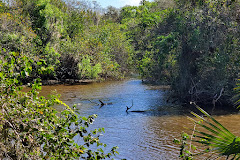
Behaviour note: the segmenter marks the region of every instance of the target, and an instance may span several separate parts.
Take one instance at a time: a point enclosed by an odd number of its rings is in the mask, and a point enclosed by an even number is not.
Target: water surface
[[[174,138],[180,138],[181,131],[186,131],[186,127],[190,128],[194,125],[185,117],[190,113],[181,106],[173,105],[166,103],[165,96],[166,90],[158,86],[146,85],[142,84],[141,80],[129,79],[130,80],[87,84],[89,85],[69,85],[43,86],[42,95],[47,95],[53,90],[62,95],[60,99],[70,105],[76,104],[81,113],[81,116],[87,116],[93,114],[97,114],[98,116],[92,127],[97,128],[104,127],[106,132],[100,139],[101,142],[108,144],[108,150],[114,146],[118,146],[119,155],[114,159],[144,160],[178,159],[179,147],[172,142]],[[216,117],[219,121],[236,134],[238,134],[238,129],[240,125],[238,125],[240,115],[226,115]],[[126,106],[132,106],[133,101],[133,107],[128,111],[144,111],[142,112],[126,112]],[[99,99],[106,103],[113,103],[100,107]],[[61,109],[58,105],[57,109]]]

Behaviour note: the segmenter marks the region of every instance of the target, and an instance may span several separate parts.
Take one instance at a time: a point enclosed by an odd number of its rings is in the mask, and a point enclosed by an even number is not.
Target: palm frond
[[[191,113],[200,121],[197,121],[191,118],[188,119],[192,120],[195,123],[201,126],[201,128],[205,130],[206,131],[199,130],[195,130],[197,139],[192,141],[199,143],[204,144],[208,146],[211,146],[213,150],[221,155],[224,155],[228,157],[230,156],[234,157],[231,159],[240,159],[240,137],[238,137],[233,134],[228,130],[221,124],[205,111],[199,107],[197,106],[196,106],[200,112],[202,112],[205,116],[206,117],[202,117],[197,114],[193,112]]]

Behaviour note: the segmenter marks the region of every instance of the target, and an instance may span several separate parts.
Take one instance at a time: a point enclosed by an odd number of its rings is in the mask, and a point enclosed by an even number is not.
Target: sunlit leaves
[[[33,62],[24,56],[16,57],[16,53],[9,53],[4,50],[1,51],[5,54],[0,54],[0,83],[1,87],[0,92],[0,107],[1,111],[0,116],[0,158],[10,157],[20,159],[28,158],[29,159],[46,159],[50,158],[57,159],[102,159],[113,156],[118,152],[113,147],[110,153],[98,152],[103,150],[100,148],[106,146],[99,142],[99,136],[105,129],[100,129],[90,132],[88,128],[90,124],[92,124],[97,115],[93,115],[88,117],[80,117],[78,112],[75,110],[76,106],[70,107],[59,99],[59,97],[53,95],[48,98],[38,96],[38,91],[41,90],[40,78],[35,80],[28,86],[31,86],[31,90],[27,92],[22,92],[19,81],[20,80],[27,77],[27,73],[31,71],[31,67]],[[64,111],[58,112],[52,108],[54,104],[62,105],[66,107]],[[90,146],[95,145],[100,147],[96,151],[91,149]],[[38,63],[40,66],[42,63]],[[16,74],[20,72],[22,74]]]

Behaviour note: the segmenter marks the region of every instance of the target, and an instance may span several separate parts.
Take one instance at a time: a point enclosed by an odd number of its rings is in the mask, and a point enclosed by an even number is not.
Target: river
[[[77,108],[80,110],[81,116],[89,116],[87,115],[97,114],[98,116],[94,122],[92,128],[99,128],[104,127],[106,132],[100,138],[101,142],[108,144],[107,150],[114,146],[119,146],[118,152],[121,153],[114,158],[116,159],[121,159],[125,158],[129,160],[159,160],[178,159],[179,151],[179,146],[172,143],[174,138],[180,138],[181,131],[186,131],[185,127],[192,128],[193,124],[187,119],[187,115],[189,115],[189,111],[186,111],[183,107],[166,103],[165,94],[168,91],[160,86],[147,85],[142,84],[141,80],[132,79],[121,81],[113,81],[83,85],[66,85],[44,86],[40,95],[48,95],[51,91],[55,90],[62,95],[60,99],[70,105],[77,104]],[[238,134],[240,115],[236,114],[230,115],[217,116],[216,118],[231,131],[236,134]],[[126,106],[133,107],[128,111],[142,111],[140,112],[126,112]],[[100,107],[98,104],[100,104],[99,100],[109,104]],[[57,109],[61,110],[62,109],[59,105]]]

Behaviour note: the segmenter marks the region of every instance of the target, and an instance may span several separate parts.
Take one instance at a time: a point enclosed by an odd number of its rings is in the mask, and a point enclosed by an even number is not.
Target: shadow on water
[[[174,145],[172,141],[175,138],[179,138],[182,131],[187,129],[183,128],[186,127],[191,128],[192,124],[185,116],[190,115],[191,108],[166,103],[165,96],[168,91],[168,89],[153,85],[142,84],[141,80],[129,79],[130,80],[98,83],[92,83],[88,85],[70,85],[44,86],[41,95],[48,95],[53,90],[62,95],[60,99],[70,105],[76,104],[82,116],[97,114],[98,118],[96,119],[92,128],[99,128],[104,127],[106,132],[101,138],[101,142],[108,144],[108,150],[113,146],[118,146],[119,155],[115,159],[123,159],[121,158],[142,160],[149,159],[153,160],[166,159],[177,159],[179,152],[179,146]],[[232,123],[238,124],[239,115],[234,115]],[[227,116],[219,116],[224,124],[225,120],[229,123]],[[238,130],[239,126],[233,124],[231,130]],[[102,106],[101,107],[99,100],[107,104]],[[126,106],[131,107],[127,113],[126,111]],[[62,109],[58,107],[57,109]]]

